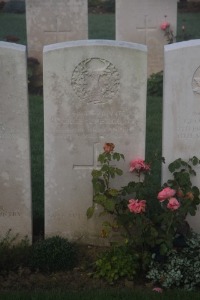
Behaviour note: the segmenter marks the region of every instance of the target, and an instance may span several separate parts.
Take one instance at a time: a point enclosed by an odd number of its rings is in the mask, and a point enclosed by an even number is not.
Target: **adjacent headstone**
[[[131,42],[143,44],[147,45],[148,49],[148,75],[158,72],[163,70],[163,46],[168,43],[163,31],[161,30],[160,25],[165,21],[169,22],[170,26],[174,33],[176,37],[177,12],[177,0],[169,0],[165,1],[161,0],[116,0],[116,40],[126,41]]]
[[[36,58],[40,62],[40,66],[37,71],[36,75],[41,74],[42,62],[42,58],[43,46],[60,42],[87,39],[88,37],[88,11],[87,0],[26,0],[26,14],[27,34],[28,56]]]
[[[44,47],[44,111],[45,133],[45,233],[47,237],[58,234],[83,243],[102,244],[100,234],[102,219],[98,215],[87,221],[86,212],[87,208],[92,205],[92,192],[91,173],[92,169],[98,167],[97,158],[99,153],[103,152],[103,146],[105,142],[113,142],[116,146],[116,151],[125,154],[126,162],[121,165],[125,173],[120,180],[120,187],[127,183],[132,179],[129,169],[129,162],[136,156],[145,157],[146,99],[147,59],[146,46],[131,43],[97,40],[62,43]]]
[[[31,243],[32,235],[31,197],[30,162],[29,133],[28,107],[27,84],[26,61],[26,50],[25,46],[4,42],[0,42],[0,130],[0,193],[1,197],[0,206],[0,236],[4,236],[11,228],[11,234],[19,234],[19,239],[28,236]]]
[[[164,92],[163,121],[163,155],[166,159],[166,163],[163,167],[162,174],[162,181],[165,182],[170,176],[167,166],[173,161],[178,158],[182,158],[186,160],[194,156],[200,157],[200,63],[199,59],[200,47],[200,40],[192,40],[187,42],[176,43],[171,45],[165,46]],[[191,226],[200,233],[200,225],[199,220],[200,216],[200,212],[198,211],[196,216],[189,219]],[[192,178],[193,184],[200,186],[200,168],[197,168],[197,176]]]

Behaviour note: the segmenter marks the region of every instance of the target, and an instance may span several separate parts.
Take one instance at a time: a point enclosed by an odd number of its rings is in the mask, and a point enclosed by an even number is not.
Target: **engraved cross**
[[[93,144],[93,157],[92,164],[83,165],[85,164],[77,165],[73,164],[73,169],[76,170],[91,170],[96,169],[102,165],[98,162],[99,151],[98,148],[99,142],[97,142]],[[114,166],[116,165],[112,164],[110,165]]]
[[[139,27],[141,26],[136,27],[137,30],[145,33],[145,44],[147,44],[147,41],[148,33],[156,30],[158,28],[155,26],[148,26],[148,15],[145,15],[144,22],[144,26]]]
[[[61,17],[60,13],[58,13],[55,15],[54,24],[54,29],[48,30],[49,29],[45,30],[44,29],[44,33],[49,35],[50,34],[51,34],[56,37],[56,42],[59,42],[59,35],[65,34],[72,31],[71,25],[71,21],[70,17],[66,18],[67,17]]]
[[[99,153],[98,148],[99,142],[93,144],[93,159],[92,164],[85,165],[83,164],[79,165],[75,165],[74,163],[73,168],[73,169],[78,170],[86,170],[84,169],[93,170],[95,167],[95,169],[99,167],[101,165],[98,162],[98,157]]]

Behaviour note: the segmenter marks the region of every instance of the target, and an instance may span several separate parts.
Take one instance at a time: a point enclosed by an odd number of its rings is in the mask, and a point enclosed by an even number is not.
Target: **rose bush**
[[[164,32],[164,34],[168,42],[168,44],[170,44],[174,42],[174,34],[172,29],[171,28],[170,23],[165,20],[166,21],[162,22],[160,26],[161,30],[165,31]],[[166,15],[165,18],[167,17]]]
[[[151,175],[154,162],[148,163],[141,158],[133,159],[130,163],[130,172],[136,175],[134,178],[139,178],[130,182],[125,186],[118,189],[112,187],[113,179],[117,176],[123,176],[123,171],[117,167],[117,162],[124,158],[124,155],[113,151],[116,146],[112,143],[106,143],[103,148],[104,152],[99,155],[98,160],[102,166],[92,171],[92,179],[94,195],[93,200],[93,205],[87,209],[87,218],[91,218],[94,212],[96,203],[104,209],[103,215],[107,214],[113,217],[103,223],[103,229],[100,235],[106,237],[112,236],[112,232],[119,232],[124,238],[124,242],[134,254],[137,251],[140,270],[146,270],[150,262],[152,253],[156,252],[159,255],[164,255],[173,248],[178,235],[186,237],[189,233],[186,220],[187,214],[196,215],[197,206],[200,202],[200,193],[198,187],[192,185],[191,179],[191,175],[196,175],[193,167],[200,163],[199,159],[195,156],[186,162],[179,158],[169,165],[169,170],[172,174],[172,179],[170,179],[163,185],[159,191],[150,192],[152,188],[151,183]]]

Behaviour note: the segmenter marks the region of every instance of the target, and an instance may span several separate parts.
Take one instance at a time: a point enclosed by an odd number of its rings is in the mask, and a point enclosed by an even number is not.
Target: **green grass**
[[[177,41],[181,41],[184,40],[184,35],[181,28],[183,24],[185,26],[186,30],[185,29],[185,34],[187,39],[199,39],[200,37],[200,13],[179,13],[177,19]]]
[[[89,31],[89,39],[111,39],[109,40],[115,39],[115,15],[113,14],[100,14],[98,15],[94,14],[90,14],[88,19]]]
[[[131,289],[125,289],[121,290],[116,288],[117,289],[107,290],[80,291],[73,292],[67,291],[58,291],[36,292],[10,292],[0,293],[0,300],[28,300],[26,299],[34,300],[92,300],[103,300],[101,299],[111,300],[159,300],[157,299],[164,300],[172,299],[175,300],[186,300],[190,299],[199,300],[199,295],[195,292],[189,292],[178,290],[171,291],[167,291],[161,294],[154,292],[145,290]]]
[[[12,35],[10,36],[15,36],[19,38],[19,43],[23,45],[26,45],[27,41],[26,34],[26,24],[25,15],[23,14],[14,14],[4,13],[0,13],[0,40],[5,40],[5,36]]]
[[[89,39],[115,39],[115,14],[100,14],[98,15],[94,14],[90,14],[88,19],[89,29]],[[16,36],[20,38],[19,43],[25,45],[26,45],[26,24],[25,15],[21,14],[16,14],[0,13],[0,40],[4,40],[4,37],[8,35],[12,35]],[[178,13],[177,22],[177,40],[179,41],[183,39],[183,36],[181,28],[184,23],[186,30],[186,35],[191,36],[189,37],[195,39],[200,38],[200,13]]]
[[[44,141],[43,130],[44,132],[43,125],[43,100],[41,96],[37,96],[29,95],[29,108],[30,130],[31,156],[32,181],[33,216],[34,216],[33,221],[33,230],[37,235],[42,234],[44,225],[43,223],[44,221]]]
[[[153,177],[153,181],[152,183],[154,186],[155,191],[158,191],[160,187],[161,181],[161,162],[160,158],[162,157],[162,97],[156,96],[152,96],[148,95],[147,99],[146,126],[146,160],[149,162],[153,162],[157,159],[157,163],[155,164],[155,168],[152,172]]]
[[[5,40],[5,36],[9,35],[13,35],[20,38],[19,43],[25,45],[26,45],[27,41],[26,32],[26,24],[25,15],[21,14],[16,14],[0,13],[0,40]],[[100,15],[90,14],[88,19],[89,29],[89,39],[115,39],[115,18],[114,14],[104,14]]]

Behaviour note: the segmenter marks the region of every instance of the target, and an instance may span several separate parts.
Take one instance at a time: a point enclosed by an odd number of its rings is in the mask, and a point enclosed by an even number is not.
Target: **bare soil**
[[[88,289],[95,289],[123,287],[132,287],[134,283],[123,280],[112,286],[103,279],[94,278],[92,274],[94,270],[94,263],[100,253],[105,250],[105,248],[86,245],[84,246],[79,246],[79,252],[77,266],[73,270],[65,272],[48,273],[34,272],[27,268],[21,268],[16,272],[0,273],[0,291],[8,291],[24,290],[31,291],[37,289],[47,290],[52,289],[84,290]]]

